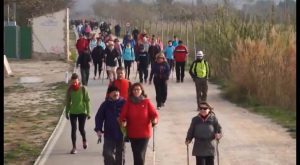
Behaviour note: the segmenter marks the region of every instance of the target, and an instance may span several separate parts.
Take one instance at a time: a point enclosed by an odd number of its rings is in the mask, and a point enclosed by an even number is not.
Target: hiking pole
[[[218,138],[216,142],[216,146],[217,158],[217,165],[219,165],[219,152],[218,148],[219,140]]]
[[[106,71],[106,67],[105,63],[102,64],[104,65],[103,68],[104,68],[102,78],[102,83],[103,85],[104,77],[104,72]]]
[[[189,145],[187,143],[187,165],[189,165]]]
[[[155,129],[153,125],[153,165],[155,165]]]

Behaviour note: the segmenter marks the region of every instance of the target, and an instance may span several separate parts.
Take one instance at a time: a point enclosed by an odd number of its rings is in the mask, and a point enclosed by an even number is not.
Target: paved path
[[[295,139],[290,138],[286,130],[263,117],[250,113],[246,110],[235,105],[225,100],[220,97],[220,91],[216,85],[209,84],[208,97],[208,101],[214,108],[216,114],[223,129],[224,136],[219,144],[220,160],[220,165],[296,165],[296,143]],[[173,81],[170,77],[168,89],[168,98],[165,107],[159,111],[160,122],[157,126],[155,143],[156,147],[156,165],[183,165],[187,164],[186,148],[184,144],[186,133],[192,118],[197,114],[196,110],[195,88],[193,83],[188,74],[186,74],[186,79],[184,83],[175,83],[175,73]],[[91,98],[92,110],[92,117],[86,124],[87,139],[89,143],[88,150],[83,150],[79,133],[77,143],[79,147],[77,155],[69,155],[71,149],[70,124],[64,117],[60,122],[59,127],[55,132],[40,158],[39,165],[99,165],[103,164],[102,149],[102,144],[96,144],[97,137],[94,131],[94,117],[100,104],[103,100],[109,82],[105,79],[103,84],[98,80],[94,80],[90,79],[88,89]],[[146,93],[155,105],[155,96],[154,85],[145,85]],[[149,143],[146,159],[146,164],[151,165],[153,160],[152,145],[152,137]],[[130,144],[127,142],[126,157],[126,161],[128,165],[133,165]],[[190,145],[190,164],[195,164],[195,158],[191,156],[192,145]],[[135,71],[131,71],[131,80],[134,82]],[[90,72],[93,73],[93,67]]]

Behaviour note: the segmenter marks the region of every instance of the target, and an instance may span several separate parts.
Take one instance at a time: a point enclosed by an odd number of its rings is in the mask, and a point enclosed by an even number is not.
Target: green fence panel
[[[30,27],[20,27],[20,58],[23,59],[30,59],[32,54],[32,28]]]
[[[18,57],[17,52],[18,54],[17,41],[18,43],[17,36],[18,38],[17,33],[18,28],[15,26],[5,26],[4,29],[4,52],[7,58],[16,58]]]

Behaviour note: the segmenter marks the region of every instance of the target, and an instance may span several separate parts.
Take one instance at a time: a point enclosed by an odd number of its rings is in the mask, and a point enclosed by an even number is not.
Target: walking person
[[[87,47],[86,47],[83,53],[80,55],[79,56],[76,63],[76,67],[77,69],[79,65],[80,67],[80,69],[82,84],[86,86],[88,85],[88,83],[90,71],[91,56],[89,52],[89,48]]]
[[[175,67],[176,73],[176,77],[177,83],[182,82],[184,82],[185,72],[185,67],[188,56],[188,52],[187,48],[180,39],[179,41],[179,45],[176,47],[175,48],[174,52],[174,56],[176,64]]]
[[[144,83],[143,82],[147,83],[148,76],[149,60],[149,55],[147,51],[145,51],[144,46],[143,44],[139,44],[139,51],[136,57],[137,67],[139,74],[139,79],[140,83]]]
[[[122,156],[125,152],[124,137],[117,119],[120,115],[121,109],[125,102],[124,98],[120,97],[120,93],[118,88],[113,86],[108,87],[107,95],[108,95],[104,102],[101,104],[95,117],[95,128],[94,130],[97,134],[100,139],[104,133],[104,142],[103,149],[104,165],[122,165]],[[104,130],[103,128],[104,125]]]
[[[118,57],[118,53],[116,49],[114,47],[114,43],[113,41],[109,41],[107,46],[105,50],[105,60],[107,72],[108,77],[111,83],[114,79],[115,81],[116,75],[116,69]]]
[[[118,38],[114,39],[114,47],[116,51],[117,49],[118,55],[118,59],[117,57],[118,61],[118,66],[122,66],[122,53],[123,55],[122,47],[118,39],[116,39]]]
[[[170,73],[170,68],[163,53],[161,52],[162,53],[157,54],[156,61],[151,67],[151,71],[150,75],[149,84],[151,84],[153,76],[154,74],[154,83],[156,94],[157,110],[161,110],[159,109],[164,106],[167,99],[167,95],[168,87],[167,89],[168,83],[168,81]]]
[[[199,103],[202,101],[206,101],[207,99],[208,83],[209,71],[209,67],[208,62],[204,59],[204,55],[202,51],[198,51],[196,54],[196,58],[193,62],[190,67],[189,72],[195,84],[196,88],[196,94],[197,104],[199,108]]]
[[[118,23],[117,26],[116,24],[114,28],[115,30],[115,35],[118,37],[120,37],[121,27]]]
[[[96,37],[96,34],[92,34],[92,37],[90,41],[89,42],[89,51],[92,52],[93,50],[97,45],[98,41]]]
[[[70,118],[71,128],[71,133],[72,147],[73,147],[70,153],[72,154],[76,154],[77,152],[76,139],[77,121],[78,119],[78,123],[79,131],[82,137],[83,149],[87,149],[88,144],[87,143],[85,128],[85,126],[86,118],[90,120],[90,99],[87,91],[85,87],[81,85],[79,81],[77,73],[73,73],[71,77],[71,83],[69,87],[66,96],[65,108],[66,106],[65,114],[68,121]]]
[[[97,46],[94,48],[91,54],[92,56],[94,67],[94,79],[95,81],[97,74],[97,70],[98,72],[98,79],[100,79],[102,68],[102,67],[104,60],[104,56],[105,58],[104,53],[105,55],[104,50],[100,44],[99,45],[100,40],[98,40]]]
[[[83,34],[79,34],[79,38],[76,42],[76,48],[78,52],[78,55],[81,55],[84,51],[89,45],[89,43],[87,39],[85,38]]]
[[[125,79],[125,68],[123,67],[118,67],[116,71],[117,77],[117,79],[110,83],[109,86],[109,87],[113,86],[118,88],[120,93],[120,96],[124,98],[126,100],[128,99],[128,95],[130,86],[131,86],[131,82],[129,80]]]
[[[130,43],[127,43],[126,47],[124,48],[122,58],[124,59],[125,73],[126,73],[125,78],[129,80],[130,78],[129,79],[130,75],[130,71],[131,65],[135,60],[135,55],[133,47],[132,48]]]
[[[174,53],[173,55],[175,48],[172,44],[172,41],[170,40],[169,39],[167,47],[165,48],[164,52],[166,56],[167,61],[173,73],[174,69]]]
[[[215,115],[212,111],[213,108],[206,102],[201,102],[198,108],[199,108],[199,114],[192,119],[190,126],[187,133],[185,144],[188,145],[191,143],[192,139],[195,139],[194,146],[193,145],[192,155],[196,157],[196,165],[214,165],[215,145],[215,140],[219,140],[222,136],[222,132],[221,129],[222,129]]]
[[[127,128],[127,135],[130,141],[133,154],[134,161],[134,165],[145,165],[145,157],[148,144],[149,140],[152,135],[152,127],[158,123],[158,114],[154,106],[148,98],[141,83],[134,83],[130,89],[129,97],[124,106],[122,107],[120,116],[119,121],[122,126]]]
[[[157,43],[156,38],[152,38],[151,41],[151,45],[149,47],[148,53],[150,58],[150,62],[152,66],[155,62],[156,60],[156,55],[161,51],[160,47]]]

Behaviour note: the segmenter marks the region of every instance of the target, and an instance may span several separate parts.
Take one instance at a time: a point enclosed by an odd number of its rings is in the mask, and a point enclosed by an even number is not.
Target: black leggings
[[[84,129],[86,120],[86,114],[70,114],[70,120],[72,129],[71,130],[71,134],[72,144],[75,149],[76,147],[76,138],[77,122],[77,118],[78,120],[79,126],[79,130],[82,137],[82,141],[86,141],[86,134]]]
[[[96,78],[97,72],[97,68],[99,72],[98,71],[99,78],[101,76],[102,66],[102,60],[101,62],[97,61],[92,62],[94,63],[94,75]]]
[[[144,165],[145,161],[145,157],[148,143],[149,139],[147,138],[130,138],[131,147],[133,152],[134,161],[134,165]]]
[[[214,156],[196,156],[196,165],[214,165]]]
[[[154,84],[156,93],[156,97],[157,107],[161,107],[163,102],[164,103],[165,103],[167,99],[167,80],[161,79],[154,77]]]
[[[127,78],[128,79],[130,75],[130,70],[132,61],[128,60],[124,60],[125,70],[125,74],[126,72],[125,78]]]

